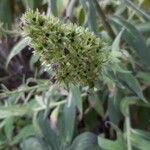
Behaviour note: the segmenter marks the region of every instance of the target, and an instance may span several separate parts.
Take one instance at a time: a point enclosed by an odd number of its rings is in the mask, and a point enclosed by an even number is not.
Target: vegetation
[[[150,4],[149,0],[67,0],[0,0],[0,149],[5,150],[109,150],[149,150],[150,144],[150,66]]]

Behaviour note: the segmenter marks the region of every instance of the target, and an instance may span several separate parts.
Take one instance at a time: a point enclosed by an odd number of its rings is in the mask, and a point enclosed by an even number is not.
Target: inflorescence
[[[104,68],[109,64],[110,60],[110,52],[107,47],[109,46],[105,43],[86,28],[81,27],[71,23],[65,24],[61,22],[58,18],[52,17],[48,17],[44,14],[40,14],[38,11],[34,12],[30,10],[23,15],[22,20],[21,28],[22,30],[23,36],[31,38],[31,47],[34,47],[35,53],[39,55],[42,62],[50,66],[55,72],[55,77],[57,82],[59,83],[63,82],[68,84],[69,83],[85,85],[93,86],[94,82],[98,80]]]

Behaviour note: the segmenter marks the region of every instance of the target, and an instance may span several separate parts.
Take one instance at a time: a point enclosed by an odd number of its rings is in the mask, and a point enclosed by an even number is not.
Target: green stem
[[[12,91],[6,91],[2,93],[0,93],[0,97],[6,97],[13,94],[24,92],[26,92],[40,88],[44,87],[43,88],[49,87],[49,84],[40,84],[42,85],[31,86],[33,87],[28,87],[23,89],[19,89]]]
[[[49,108],[53,108],[64,104],[68,101],[67,100],[63,100],[59,102],[54,102],[49,104]],[[46,109],[46,105],[45,107],[43,107],[36,109],[37,113],[39,111],[45,110]]]
[[[131,132],[130,131],[130,127],[131,123],[130,122],[129,109],[128,110],[128,115],[126,117],[126,121],[125,119],[126,125],[126,130],[127,142],[127,146],[128,150],[132,150],[132,146],[130,138],[131,136],[130,137]]]

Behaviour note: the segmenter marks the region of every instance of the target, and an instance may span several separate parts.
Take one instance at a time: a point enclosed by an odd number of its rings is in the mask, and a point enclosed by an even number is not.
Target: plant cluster
[[[91,32],[86,27],[86,29],[80,26],[75,25],[71,23],[64,24],[60,22],[57,18],[53,17],[48,17],[39,13],[39,11],[34,12],[29,10],[22,18],[21,26],[23,35],[31,38],[31,47],[33,47],[35,51],[35,54],[39,55],[42,62],[50,67],[55,71],[56,75],[55,80],[60,83],[65,82],[66,84],[70,83],[84,85],[88,85],[93,88],[94,82],[98,80],[104,69],[111,61],[111,54],[109,46],[101,39],[97,37]]]

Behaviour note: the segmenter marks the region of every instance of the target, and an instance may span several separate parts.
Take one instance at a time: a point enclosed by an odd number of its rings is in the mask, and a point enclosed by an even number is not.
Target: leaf
[[[125,29],[125,32],[123,34],[123,39],[126,40],[129,45],[135,50],[136,50],[136,51],[140,58],[147,67],[149,67],[150,65],[150,49],[148,49],[144,40],[144,39],[137,29],[136,30],[135,26],[130,23],[119,17],[114,17],[111,19],[112,21],[116,26],[117,29],[118,27],[118,30]]]
[[[116,131],[117,135],[117,139],[115,141],[106,139],[100,136],[98,138],[98,142],[99,146],[105,150],[127,150],[127,148],[125,140],[122,133],[118,127],[111,123],[111,124]]]
[[[142,8],[140,8],[134,4],[131,0],[124,0],[128,6],[129,6],[133,9],[145,19],[148,20],[150,20],[150,16],[145,12],[142,10],[140,9]]]
[[[6,66],[7,69],[9,63],[11,59],[19,53],[28,45],[29,45],[29,44],[31,40],[31,39],[27,37],[28,38],[24,38],[19,41],[13,48],[10,53],[7,59]]]
[[[131,105],[135,105],[139,106],[137,105],[150,108],[150,104],[148,103],[146,103],[142,101],[140,101],[134,97],[127,97],[123,99],[122,100],[120,104],[120,109],[124,116],[129,116],[129,112],[128,112],[130,104]]]
[[[50,148],[45,141],[39,138],[34,137],[30,137],[32,138],[29,138],[25,140],[21,143],[21,150],[53,150],[51,149]]]
[[[127,70],[123,68],[125,68],[122,64],[119,68],[114,66],[113,67],[113,72],[109,72],[108,77],[109,75],[111,79],[112,78],[118,85],[121,83],[134,93],[142,100],[147,103],[147,101],[144,96],[140,85],[137,79],[128,71],[125,71]]]
[[[23,94],[23,92],[17,93],[17,92],[8,97],[8,103],[11,105],[15,105]]]
[[[81,95],[80,87],[78,86],[71,86],[70,91],[72,94],[72,101],[74,101],[76,106],[77,106],[77,107],[81,114],[83,113],[83,107]]]
[[[87,12],[88,18],[88,25],[89,29],[95,33],[96,35],[97,33],[97,25],[96,16],[97,18],[96,14],[94,2],[90,0],[87,0],[88,14]]]
[[[80,95],[76,95],[76,96],[74,95],[79,93],[75,93],[80,91],[76,91],[72,90],[78,88],[76,87],[71,87],[70,90],[67,103],[65,105],[63,109],[62,118],[61,126],[62,140],[64,142],[61,142],[65,144],[63,145],[67,145],[66,146],[70,144],[72,140],[74,134],[74,130],[76,122],[76,108],[75,101],[77,97],[78,99]]]
[[[120,46],[118,45],[120,45],[120,41],[123,33],[125,31],[123,30],[122,29],[116,37],[112,45],[112,51],[119,51],[120,50]]]
[[[142,80],[145,84],[150,84],[150,73],[148,72],[138,72],[137,77],[138,78]]]
[[[123,117],[123,115],[121,113],[120,109],[120,105],[121,101],[124,96],[123,90],[122,90],[118,88],[117,87],[116,92],[114,96],[115,97],[110,98],[112,97],[109,98],[108,103],[108,112],[109,118],[111,122],[117,125],[119,122]]]
[[[61,16],[64,10],[67,6],[67,2],[69,1],[63,0],[57,0],[57,6],[58,16]]]
[[[44,138],[52,149],[53,150],[58,150],[60,145],[60,140],[56,133],[57,132],[53,129],[52,128],[50,124],[50,120],[49,119],[44,117],[44,113],[42,112],[40,112],[37,116],[37,123],[42,134]]]
[[[79,24],[79,25],[83,25],[83,24],[85,20],[85,13],[83,8],[78,8],[80,9],[78,14]]]
[[[57,0],[50,0],[51,5],[49,6],[52,8],[50,8],[53,15],[56,16],[58,15],[57,8]]]
[[[150,146],[150,133],[138,130],[132,130],[130,138],[131,141],[133,146],[141,150],[149,150]]]
[[[88,8],[86,2],[88,0],[80,0],[80,2],[85,12],[87,12],[88,10]],[[85,14],[86,14],[87,13],[85,13]]]
[[[96,92],[92,91],[89,96],[90,103],[91,103],[93,107],[96,111],[97,113],[103,117],[104,115],[103,105],[102,102],[98,96]]]
[[[1,0],[0,3],[0,22],[3,22],[5,26],[6,29],[11,29],[12,21],[13,23],[13,15],[11,7],[12,3],[12,1],[8,0]]]
[[[148,34],[150,33],[150,22],[143,22],[145,23],[137,24],[137,28],[139,32],[143,33]]]
[[[6,118],[4,122],[5,122],[5,124],[4,128],[5,134],[7,138],[8,141],[11,141],[12,140],[14,125],[13,126],[14,120],[14,118],[13,117],[10,117]]]
[[[26,114],[32,114],[32,110],[28,107],[24,106],[20,106],[14,105],[15,106],[11,106],[3,107],[5,106],[0,106],[0,119],[2,119],[14,116],[22,116]]]
[[[143,95],[142,90],[138,81],[131,73],[127,73],[117,72],[116,75],[118,79],[132,91],[141,99],[145,102],[147,102],[147,101]]]
[[[86,133],[83,133],[76,137],[71,146],[68,150],[101,150],[98,145],[97,136],[95,134],[88,132],[84,132]]]
[[[12,144],[16,144],[21,142],[21,141],[26,139],[27,138],[31,136],[34,136],[36,133],[33,127],[33,125],[26,125],[25,127],[21,129],[17,135],[13,138]]]
[[[87,20],[89,29],[96,34],[97,34],[97,27],[96,14],[94,2],[90,0],[80,0],[81,5],[82,3],[83,8],[85,11],[87,15]]]
[[[150,140],[150,132],[137,129],[133,129],[131,130],[132,134],[137,134],[137,135],[142,137],[143,139]]]
[[[125,145],[124,142],[123,142],[119,140],[114,141],[110,140],[100,137],[98,137],[98,140],[99,146],[105,150],[127,150]]]

